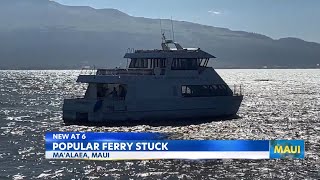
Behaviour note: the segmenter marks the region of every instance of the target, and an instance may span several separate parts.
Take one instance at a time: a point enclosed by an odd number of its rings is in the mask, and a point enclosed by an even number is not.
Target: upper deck
[[[171,40],[166,40],[166,39],[163,33],[163,41],[161,44],[162,50],[154,49],[156,50],[137,50],[133,52],[127,53],[125,54],[124,58],[128,58],[135,59],[139,58],[144,59],[151,59],[170,58],[175,58],[196,59],[207,59],[214,58],[216,57],[204,51],[199,48],[184,48],[178,43]],[[169,46],[174,46],[173,48]]]
[[[124,58],[127,58],[127,68],[123,69],[98,69],[94,75],[79,76],[78,81],[83,82],[89,82],[89,78],[92,83],[92,78],[96,80],[101,80],[102,76],[105,81],[117,81],[120,79],[113,76],[122,76],[124,78],[130,78],[130,76],[159,76],[195,78],[199,76],[207,67],[209,59],[216,57],[204,51],[199,48],[184,48],[179,44],[170,40],[165,40],[161,45],[163,50],[137,50],[133,52],[129,52],[125,54]],[[169,47],[170,44],[174,44],[174,48]],[[96,77],[89,77],[94,76]]]
[[[135,52],[131,53],[126,53],[124,57],[125,58],[132,58],[130,59],[137,58],[157,59],[159,58],[178,58],[195,59],[193,58],[200,59],[207,59],[214,58],[216,57],[204,51],[199,48],[185,48],[184,49],[180,49],[160,50],[136,50]]]

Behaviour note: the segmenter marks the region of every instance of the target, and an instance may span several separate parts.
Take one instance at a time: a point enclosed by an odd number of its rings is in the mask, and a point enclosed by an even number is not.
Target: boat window
[[[148,59],[141,59],[133,58],[130,63],[129,68],[148,68]]]
[[[103,84],[99,83],[98,85],[97,83],[97,97],[100,98],[105,97],[107,94],[109,87],[108,89],[108,84]]]
[[[231,90],[228,86],[221,84],[217,85],[183,85],[181,88],[181,93],[183,97],[204,97],[221,96],[232,96],[233,94]]]
[[[214,90],[218,89],[216,85],[212,85],[212,87]]]
[[[164,58],[152,59],[148,58],[140,59],[136,58],[132,58],[130,63],[129,68],[150,68],[152,69],[157,67],[164,68],[166,67],[166,59]]]
[[[111,97],[114,98],[121,99],[125,99],[127,92],[127,85],[123,84],[106,84],[98,83],[97,86],[97,98]]]
[[[120,98],[125,99],[127,92],[127,85],[125,85],[121,84],[120,86],[119,84],[119,93],[118,94]]]
[[[166,67],[166,59],[162,58],[158,58],[160,59],[151,59],[149,60],[153,62],[153,64],[152,68],[157,68],[155,67],[164,68]]]
[[[207,65],[209,61],[209,59],[199,59],[198,61],[198,65],[201,67],[207,67]]]
[[[145,68],[149,67],[148,66],[148,59],[142,59],[143,63],[142,67]]]
[[[136,58],[132,58],[129,65],[129,68],[134,68],[134,66],[136,62],[137,59]]]
[[[191,90],[189,86],[182,86],[182,94],[185,95],[191,95],[191,93],[192,95]]]
[[[174,70],[196,70],[198,67],[198,60],[195,58],[174,58],[172,64],[171,69]]]

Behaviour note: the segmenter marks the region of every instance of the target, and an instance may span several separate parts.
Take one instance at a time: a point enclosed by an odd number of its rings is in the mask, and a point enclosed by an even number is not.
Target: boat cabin
[[[143,96],[161,96],[165,97],[178,95],[182,97],[201,97],[224,96],[232,96],[232,91],[212,68],[207,67],[210,58],[215,58],[214,56],[198,48],[182,48],[182,46],[177,43],[170,40],[165,40],[162,44],[162,50],[138,50],[126,53],[124,57],[128,59],[127,69],[98,69],[95,76],[79,76],[78,82],[90,83],[88,89],[85,95],[85,98],[102,99],[109,98],[121,100],[126,100],[127,92],[131,93],[132,89],[128,91],[128,84],[134,84],[136,89],[135,94],[144,93]],[[149,91],[145,93],[146,84],[154,84],[154,77],[151,76],[156,76],[169,77],[164,80],[158,81],[154,86],[148,87]],[[204,76],[211,81],[203,80],[199,81],[199,76]],[[174,47],[170,47],[170,45],[174,45]],[[203,74],[204,70],[208,70]],[[187,83],[180,84],[185,81]],[[173,86],[169,88],[168,86]]]
[[[177,42],[166,41],[166,43],[162,43],[163,50],[137,50],[134,52],[125,54],[124,58],[130,59],[130,63],[128,63],[128,69],[155,69],[157,68],[171,70],[197,70],[201,67],[207,67],[210,58],[215,58],[214,56],[208,53],[203,51],[199,48],[182,48]],[[174,44],[176,48],[170,48],[168,44]]]

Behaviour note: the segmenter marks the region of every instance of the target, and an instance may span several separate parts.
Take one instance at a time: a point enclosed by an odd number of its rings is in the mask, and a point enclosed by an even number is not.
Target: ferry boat
[[[63,116],[64,122],[70,124],[74,123],[78,124],[85,123],[106,123],[118,121],[165,120],[193,118],[193,119],[235,116],[240,106],[243,99],[241,88],[230,88],[212,67],[208,67],[209,60],[216,57],[198,48],[184,48],[178,43],[172,40],[168,40],[163,36],[160,50],[137,50],[126,53],[124,57],[129,61],[126,69],[97,69],[93,75],[78,75],[77,83],[87,83],[88,87],[84,96],[80,98],[65,99],[63,106]]]

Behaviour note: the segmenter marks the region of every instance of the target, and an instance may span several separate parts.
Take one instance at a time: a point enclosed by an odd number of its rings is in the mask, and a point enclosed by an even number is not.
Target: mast
[[[174,34],[174,30],[172,17],[171,15],[171,19],[172,31],[172,36],[173,40],[172,38],[173,42],[175,42]]]
[[[160,22],[160,36],[161,34],[162,44],[164,41],[164,35],[163,31],[162,26],[161,18],[159,18]]]

